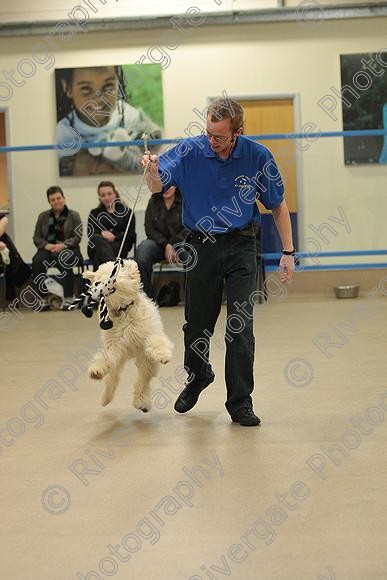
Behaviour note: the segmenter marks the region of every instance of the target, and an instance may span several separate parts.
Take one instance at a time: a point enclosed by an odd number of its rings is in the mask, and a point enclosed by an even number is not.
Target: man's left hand
[[[294,266],[294,256],[282,255],[280,262],[280,280],[282,284],[291,283],[294,271],[295,264]]]

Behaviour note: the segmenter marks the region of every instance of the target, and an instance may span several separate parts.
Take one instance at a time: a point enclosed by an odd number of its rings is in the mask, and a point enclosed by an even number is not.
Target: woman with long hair
[[[90,212],[88,219],[88,253],[89,257],[93,262],[93,267],[96,271],[100,264],[113,260],[117,257],[120,246],[132,211],[123,203],[117,190],[113,182],[109,181],[102,181],[98,186],[98,193],[99,205]],[[135,216],[133,216],[121,255],[121,257],[126,258],[136,240],[135,227]]]

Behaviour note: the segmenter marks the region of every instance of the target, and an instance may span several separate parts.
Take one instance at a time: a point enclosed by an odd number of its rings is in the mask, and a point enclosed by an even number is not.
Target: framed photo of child
[[[142,65],[120,65],[55,69],[57,121],[55,142],[61,146],[58,150],[60,176],[74,176],[130,174],[142,173],[140,162],[143,154],[143,148],[134,146],[116,147],[105,146],[101,147],[79,148],[79,144],[95,143],[100,141],[115,142],[141,139],[143,133],[147,133],[150,139],[158,139],[162,137],[164,124],[161,70],[161,64],[146,64]],[[156,153],[159,148],[151,147],[152,152]]]

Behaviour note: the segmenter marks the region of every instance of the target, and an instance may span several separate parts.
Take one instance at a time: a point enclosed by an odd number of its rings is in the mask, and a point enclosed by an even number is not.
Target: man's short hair
[[[47,199],[49,200],[50,195],[51,195],[55,193],[60,193],[64,198],[64,194],[60,186],[53,185],[55,186],[50,186],[47,190],[46,195],[47,193]]]
[[[232,130],[236,132],[239,128],[243,129],[244,121],[243,117],[244,113],[242,106],[237,102],[228,98],[220,98],[212,100],[208,108],[208,113],[210,117],[210,121],[215,122],[225,119],[230,119]]]

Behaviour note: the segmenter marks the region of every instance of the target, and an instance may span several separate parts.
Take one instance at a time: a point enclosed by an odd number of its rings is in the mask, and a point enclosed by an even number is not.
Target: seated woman
[[[6,301],[12,302],[16,297],[16,292],[15,287],[19,288],[28,280],[31,274],[31,269],[21,258],[12,240],[7,233],[8,223],[8,218],[4,211],[0,215],[0,267],[1,269],[5,268],[6,296],[5,294]]]
[[[41,212],[37,219],[33,236],[33,240],[38,252],[33,256],[32,265],[33,281],[37,292],[43,298],[45,309],[47,305],[43,285],[47,287],[47,283],[50,278],[47,274],[48,269],[54,267],[58,269],[60,273],[56,277],[63,289],[64,301],[65,306],[69,305],[73,300],[74,279],[73,272],[73,267],[82,264],[82,258],[80,250],[80,244],[82,236],[82,225],[81,218],[78,212],[67,207],[64,193],[60,186],[54,185],[48,188],[46,192],[47,200],[51,209]]]
[[[148,297],[154,298],[154,293],[151,281],[153,264],[165,260],[174,263],[179,263],[179,259],[173,245],[183,242],[186,233],[182,224],[182,203],[180,191],[177,187],[171,186],[166,192],[153,194],[149,201],[145,215],[145,231],[148,238],[141,242],[136,251],[136,259],[140,272],[144,290]],[[184,260],[184,256],[179,252],[179,256]]]
[[[96,271],[101,264],[110,261],[114,261],[118,254],[129,219],[131,215],[131,211],[121,200],[119,194],[114,185],[111,181],[102,181],[98,186],[98,197],[100,202],[98,206],[90,212],[88,219],[88,256],[93,262],[94,271]],[[135,228],[135,216],[133,216],[121,255],[121,257],[126,258],[136,239]]]

